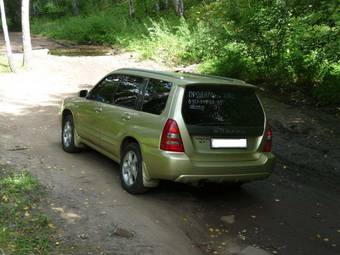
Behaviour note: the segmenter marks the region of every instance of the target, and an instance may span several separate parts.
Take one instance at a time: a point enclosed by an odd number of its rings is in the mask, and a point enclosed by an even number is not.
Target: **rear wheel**
[[[120,165],[120,172],[121,184],[124,189],[128,192],[132,194],[140,194],[146,192],[147,188],[143,184],[142,160],[141,152],[138,144],[134,143],[130,143],[123,147],[122,154]]]
[[[62,142],[63,150],[69,153],[73,153],[79,151],[79,149],[75,146],[74,135],[75,131],[74,129],[74,125],[73,118],[71,114],[68,115],[63,118],[62,133]]]

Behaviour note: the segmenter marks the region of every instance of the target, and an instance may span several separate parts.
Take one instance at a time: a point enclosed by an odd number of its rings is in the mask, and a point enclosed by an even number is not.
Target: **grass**
[[[38,207],[42,197],[42,188],[36,179],[30,175],[27,171],[17,172],[13,173],[13,171],[8,165],[0,164],[0,253],[17,255],[26,254],[50,254],[52,247],[53,226],[46,215]]]
[[[9,68],[7,60],[8,59],[4,56],[0,56],[0,73],[6,73],[10,71]]]

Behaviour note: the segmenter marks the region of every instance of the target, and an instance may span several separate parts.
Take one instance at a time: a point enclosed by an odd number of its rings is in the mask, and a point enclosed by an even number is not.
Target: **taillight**
[[[184,152],[184,148],[179,129],[177,124],[175,120],[171,119],[168,119],[164,127],[161,139],[160,148],[161,150],[177,152]]]
[[[272,129],[269,125],[266,129],[264,136],[264,141],[263,152],[271,152],[272,150],[272,135],[273,137]]]

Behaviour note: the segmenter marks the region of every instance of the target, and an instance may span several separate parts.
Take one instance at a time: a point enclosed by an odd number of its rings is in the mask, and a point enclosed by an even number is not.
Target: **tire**
[[[62,132],[61,137],[63,150],[66,152],[71,153],[77,152],[80,150],[75,146],[74,135],[74,125],[73,118],[71,114],[69,114],[64,117],[62,125]]]
[[[122,153],[120,165],[120,174],[121,184],[124,189],[131,194],[141,194],[146,192],[147,188],[143,184],[142,160],[141,152],[138,144],[134,143],[129,143],[122,149]]]

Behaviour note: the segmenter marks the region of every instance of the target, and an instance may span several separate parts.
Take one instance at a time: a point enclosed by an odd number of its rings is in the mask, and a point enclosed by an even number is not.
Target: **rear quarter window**
[[[146,87],[144,92],[144,96],[142,104],[142,111],[145,112],[158,115],[162,113],[164,111],[169,95],[172,85],[172,83],[167,81],[152,79],[150,79]]]

